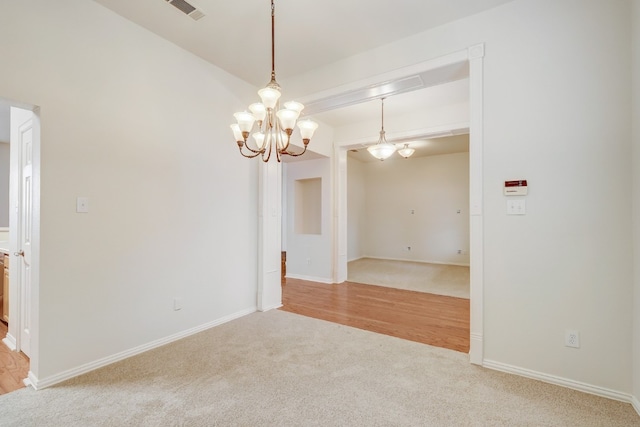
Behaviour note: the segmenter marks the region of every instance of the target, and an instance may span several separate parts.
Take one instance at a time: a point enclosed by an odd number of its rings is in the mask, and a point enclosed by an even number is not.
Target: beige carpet
[[[0,425],[7,426],[324,426],[640,426],[640,418],[630,405],[523,378],[470,365],[464,354],[275,310],[265,313],[256,313],[44,390],[23,389],[0,397]]]
[[[418,262],[385,260],[368,258],[362,258],[348,263],[348,281],[352,282],[390,287],[469,299],[470,295],[470,282],[469,267],[426,263]]]

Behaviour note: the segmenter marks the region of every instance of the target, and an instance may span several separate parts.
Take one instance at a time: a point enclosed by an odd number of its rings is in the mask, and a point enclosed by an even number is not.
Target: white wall
[[[348,250],[347,259],[350,261],[358,259],[365,256],[363,241],[366,237],[365,221],[366,217],[366,192],[365,169],[365,163],[359,161],[348,157],[347,161],[347,252]]]
[[[326,158],[284,164],[286,181],[287,219],[286,223],[287,277],[311,280],[321,282],[332,283],[332,239],[333,235],[332,204],[332,194],[331,163],[330,159]],[[322,196],[321,205],[321,234],[299,234],[295,232],[295,207],[297,203],[295,192],[295,181],[309,178],[321,178],[321,192]]]
[[[414,36],[316,70],[287,82],[287,88],[311,93],[411,65],[485,42],[483,126],[484,130],[483,178],[484,208],[484,358],[489,361],[624,393],[632,392],[631,358],[632,294],[631,184],[630,57],[630,2],[591,0],[516,0],[497,8]],[[504,179],[528,178],[530,186],[526,216],[507,216],[502,188]],[[581,348],[576,350],[564,346],[564,329],[580,330]]]
[[[4,66],[0,68],[0,96],[39,106],[41,121],[41,171],[40,274],[37,347],[39,353],[32,356],[32,370],[41,381],[139,346],[255,309],[257,285],[257,163],[241,158],[227,126],[233,113],[255,97],[255,89],[91,1],[76,0],[0,2],[0,53]],[[90,214],[75,214],[76,196],[90,197]],[[173,311],[173,298],[182,298],[183,310]]]
[[[365,213],[359,220],[365,225],[364,240],[364,253],[367,257],[449,264],[469,265],[469,152],[404,159],[397,155],[382,162],[364,162],[365,196]]]
[[[634,347],[633,354],[633,393],[635,397],[634,405],[640,414],[640,166],[640,121],[640,0],[633,0],[632,4],[633,10],[633,66],[632,70],[633,82],[633,106],[632,111],[633,137],[634,191],[633,195],[634,207],[633,222],[634,234],[634,255],[633,259],[634,265],[634,312],[633,323],[634,327],[633,338]]]

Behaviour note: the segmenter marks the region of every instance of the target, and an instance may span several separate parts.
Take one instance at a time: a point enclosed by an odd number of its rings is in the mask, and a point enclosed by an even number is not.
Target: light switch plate
[[[508,199],[507,202],[507,215],[526,215],[526,206],[525,199]]]

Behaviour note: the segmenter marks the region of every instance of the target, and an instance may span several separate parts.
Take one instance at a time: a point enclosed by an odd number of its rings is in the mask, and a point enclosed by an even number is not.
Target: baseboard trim
[[[633,402],[634,398],[629,394],[585,383],[564,378],[535,371],[485,359],[483,363],[484,367],[495,370],[521,376],[572,389],[582,392],[623,402],[628,403],[632,403],[638,412],[638,408]]]
[[[162,346],[231,321],[256,312],[256,308],[253,307],[195,327],[148,343],[77,367],[43,379],[39,379],[34,376],[32,372],[29,372],[28,380],[31,386],[37,390],[45,388],[97,369]]]
[[[469,350],[470,363],[473,364],[482,366],[483,362],[482,358],[483,354],[483,337],[481,334],[477,334],[471,333],[470,336],[470,352]]]
[[[640,402],[637,397],[633,396],[632,395],[632,399],[631,403],[633,407],[640,417]]]
[[[280,302],[279,304],[275,304],[271,306],[266,307],[261,309],[258,309],[259,312],[266,312],[275,309],[277,309],[283,306]]]
[[[296,279],[301,280],[316,282],[328,284],[334,284],[334,281],[331,279],[318,277],[301,275],[291,274],[287,273],[286,278]]]
[[[5,337],[2,341],[11,351],[16,351],[17,349],[17,343],[15,337],[14,337],[8,333],[7,333]]]
[[[371,256],[364,256],[358,259],[366,258],[378,260],[396,261],[409,262],[423,263],[428,264],[446,265],[459,266],[470,267],[470,263],[458,263],[438,261],[420,260],[411,259],[391,258]]]

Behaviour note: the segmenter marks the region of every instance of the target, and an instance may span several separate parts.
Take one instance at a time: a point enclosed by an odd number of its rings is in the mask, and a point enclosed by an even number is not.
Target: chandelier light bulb
[[[257,147],[258,147],[261,151],[264,146],[265,138],[265,134],[261,132],[257,132],[252,135],[255,141]]]
[[[407,158],[411,156],[415,151],[415,149],[409,147],[408,144],[405,143],[403,148],[399,150],[398,151],[398,152],[402,157]]]
[[[266,109],[263,103],[254,103],[249,106],[249,110],[251,111],[254,116],[255,120],[261,123],[264,119],[266,115]]]
[[[318,128],[319,124],[308,119],[299,121],[297,125],[300,131],[303,141],[307,141],[312,138],[315,131]]]
[[[242,112],[238,112],[234,114],[234,118],[235,117],[240,130],[244,133],[245,132],[250,132],[252,129],[255,121],[255,117],[249,112],[244,111]]]
[[[276,115],[280,121],[281,128],[288,131],[293,129],[295,125],[297,119],[299,115],[299,112],[285,108],[278,111]]]
[[[284,102],[284,107],[287,109],[296,111],[299,115],[304,108],[304,105],[298,102],[294,101],[289,101],[285,103]]]
[[[236,124],[231,124],[230,126],[233,132],[235,140],[243,142],[244,140],[244,136],[242,135],[242,131],[241,131],[239,126],[236,122]]]
[[[375,145],[371,146],[367,148],[368,152],[376,158],[380,160],[384,160],[390,157],[396,150],[396,146],[387,142],[379,143]]]
[[[281,95],[280,91],[274,88],[270,87],[266,87],[258,91],[258,95],[259,95],[265,108],[270,109],[274,109]]]

